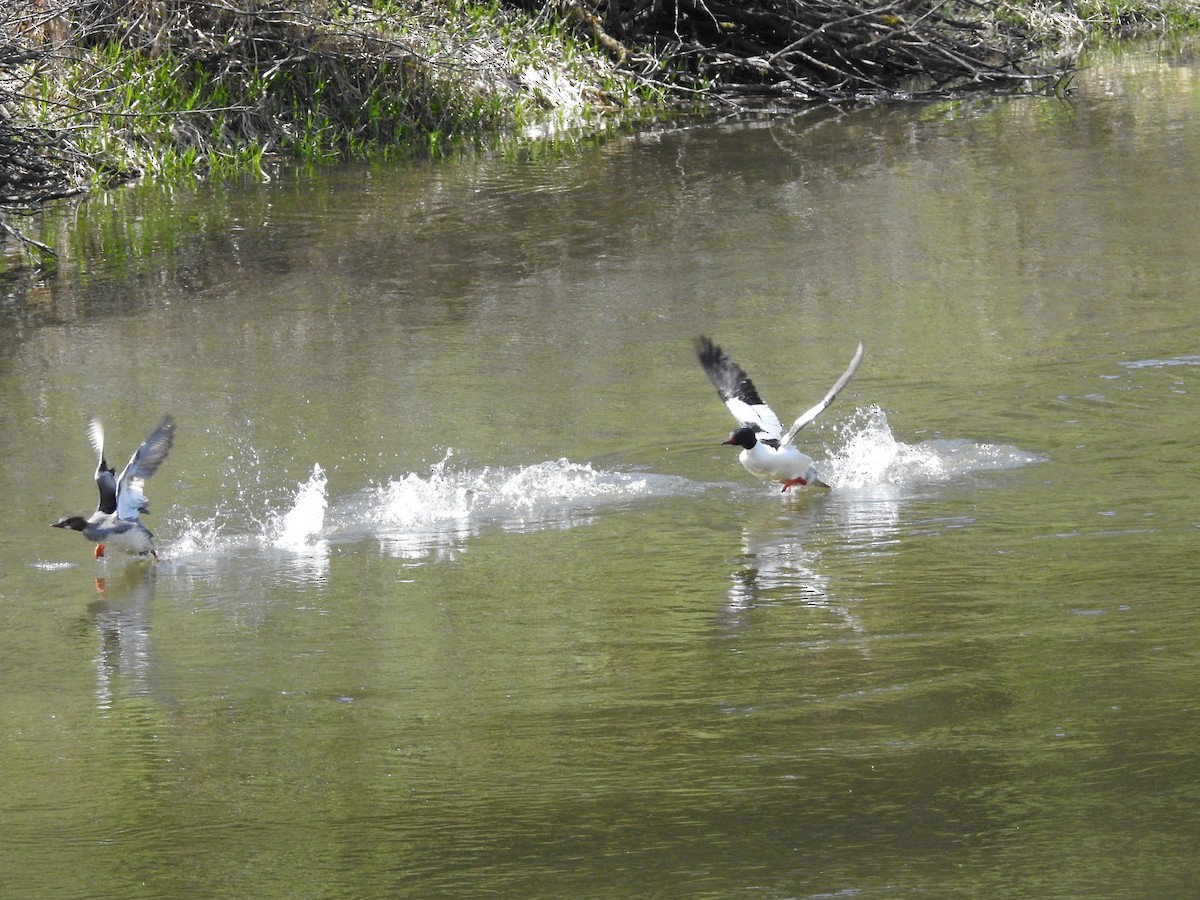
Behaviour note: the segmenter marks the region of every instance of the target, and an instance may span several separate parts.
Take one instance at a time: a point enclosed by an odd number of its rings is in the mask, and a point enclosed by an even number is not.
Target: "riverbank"
[[[932,4],[916,17],[841,3],[783,5],[764,0],[696,5],[677,3],[671,20],[622,0],[588,6],[577,0],[526,3],[376,0],[369,4],[267,0],[246,6],[225,0],[167,5],[138,0],[36,0],[24,7],[8,3],[0,16],[0,204],[12,210],[137,179],[269,177],[278,164],[443,152],[455,143],[628,119],[677,107],[848,100],[967,91],[1044,89],[1068,72],[1082,41],[1198,27],[1200,1],[1060,4],[1056,3]]]

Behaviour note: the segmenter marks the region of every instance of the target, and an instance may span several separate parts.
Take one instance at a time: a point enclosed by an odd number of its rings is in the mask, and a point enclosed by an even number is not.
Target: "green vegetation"
[[[1098,36],[1125,38],[1151,33],[1170,33],[1200,28],[1200,4],[1194,0],[1081,0],[1071,3],[1008,1],[997,4],[997,16],[1026,28],[1038,35],[1042,44],[1049,45],[1094,39]]]
[[[955,96],[965,91],[1031,89],[1056,83],[1084,38],[1200,26],[1200,0],[1080,0],[1076,3],[926,3],[865,7],[843,0],[801,3],[766,0],[680,0],[666,5],[626,0],[298,0],[32,0],[0,5],[0,206],[11,210],[137,178],[269,176],[280,162],[322,162],[365,157],[441,153],[461,142],[626,119],[674,105],[848,100],[891,93],[925,79],[916,96]],[[1029,66],[1035,51],[1056,47],[1060,56],[1048,66]]]
[[[563,115],[585,116],[621,104],[642,91],[600,54],[585,52],[556,22],[510,11],[492,3],[396,4],[387,0],[369,6],[318,2],[285,7],[277,3],[253,3],[241,8],[224,2],[171,4],[115,2],[47,4],[18,13],[9,8],[5,31],[17,35],[36,65],[10,73],[25,82],[12,92],[16,116],[31,127],[65,135],[70,157],[87,161],[92,187],[140,176],[171,177],[194,171],[220,177],[239,172],[263,171],[267,158],[321,161],[395,152],[439,152],[454,141],[536,121],[550,108]]]

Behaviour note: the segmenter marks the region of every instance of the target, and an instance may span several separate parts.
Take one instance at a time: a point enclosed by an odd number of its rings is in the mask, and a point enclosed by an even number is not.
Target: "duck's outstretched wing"
[[[133,455],[117,481],[117,515],[123,519],[136,519],[140,513],[148,512],[147,500],[143,492],[144,479],[151,477],[165,459],[173,443],[175,424],[170,415],[165,415],[159,425],[145,440]]]
[[[803,413],[793,424],[781,442],[785,445],[790,443],[796,433],[812,421],[831,404],[838,394],[855,374],[864,354],[864,344],[860,341],[856,351],[849,365],[845,371],[829,390],[822,400]]]
[[[115,470],[107,463],[104,453],[104,433],[100,421],[93,416],[88,423],[87,434],[97,458],[97,466],[95,472],[95,478],[99,494],[98,512],[110,514],[117,510],[117,483]]]
[[[694,341],[698,358],[708,377],[736,420],[743,426],[756,426],[761,435],[760,440],[779,440],[782,436],[782,426],[776,414],[761,398],[746,372],[719,347],[706,337],[702,336]]]

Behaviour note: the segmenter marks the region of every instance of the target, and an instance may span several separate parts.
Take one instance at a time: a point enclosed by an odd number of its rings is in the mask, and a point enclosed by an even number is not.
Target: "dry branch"
[[[624,47],[640,46],[657,59],[673,60],[681,71],[678,80],[717,95],[774,92],[777,96],[837,100],[899,96],[929,96],[956,91],[1015,89],[1053,79],[1057,74],[1027,71],[1026,56],[1032,43],[1023,34],[986,26],[980,13],[982,5],[971,0],[903,0],[867,4],[833,0],[595,0],[557,0],[575,7],[590,3],[593,25],[603,13],[606,27],[624,35]]]

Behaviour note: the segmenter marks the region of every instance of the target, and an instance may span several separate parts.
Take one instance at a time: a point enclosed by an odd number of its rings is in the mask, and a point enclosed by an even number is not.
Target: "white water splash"
[[[282,509],[259,512],[247,509],[223,507],[204,517],[185,516],[177,528],[177,537],[159,552],[161,556],[177,560],[190,557],[224,555],[248,547],[265,547],[293,551],[301,551],[319,545],[325,521],[327,477],[320,464],[315,464],[310,478],[298,486]],[[241,504],[247,503],[245,490],[237,490],[230,493]],[[252,530],[247,533],[241,523],[249,523]]]
[[[980,471],[1010,469],[1041,461],[1041,457],[1010,446],[959,440],[938,439],[909,444],[899,441],[892,431],[885,412],[875,405],[860,410],[840,428],[844,443],[820,468],[823,477],[832,487],[860,488],[878,485],[943,482]]]
[[[488,525],[515,530],[570,527],[591,518],[599,507],[645,495],[678,493],[693,483],[675,476],[607,471],[562,459],[517,467],[452,468],[452,451],[423,474],[415,472],[330,500],[326,472],[315,464],[311,475],[280,508],[264,512],[240,508],[217,511],[207,518],[184,518],[178,536],[163,553],[174,559],[229,554],[245,548],[269,548],[307,557],[327,554],[329,541],[379,540],[391,554],[416,557],[453,548]],[[231,491],[242,505],[249,506],[248,491]]]
[[[238,538],[223,533],[221,515],[199,520],[185,515],[178,529],[178,536],[167,546],[160,549],[160,556],[174,559],[226,552],[246,542],[245,538]]]
[[[450,453],[425,475],[414,473],[357,492],[336,506],[329,529],[349,538],[376,536],[394,556],[417,557],[431,551],[445,552],[488,525],[514,530],[571,527],[589,519],[599,506],[622,502],[638,496],[676,492],[689,482],[677,477],[605,471],[563,459],[519,467],[490,467],[460,470],[449,467]]]
[[[544,513],[567,506],[591,505],[597,501],[622,499],[649,492],[649,476],[597,471],[588,464],[579,464],[563,459],[514,468],[486,468],[462,471],[447,470],[448,457],[434,467],[426,479],[413,473],[374,490],[373,513],[376,521],[396,525],[419,525],[454,519],[503,517],[511,514]]]
[[[311,546],[316,542],[324,527],[326,511],[328,505],[326,496],[327,476],[319,464],[315,464],[312,474],[307,482],[299,485],[297,493],[291,507],[282,513],[276,513],[271,516],[264,536],[267,543],[274,548],[297,550]]]

